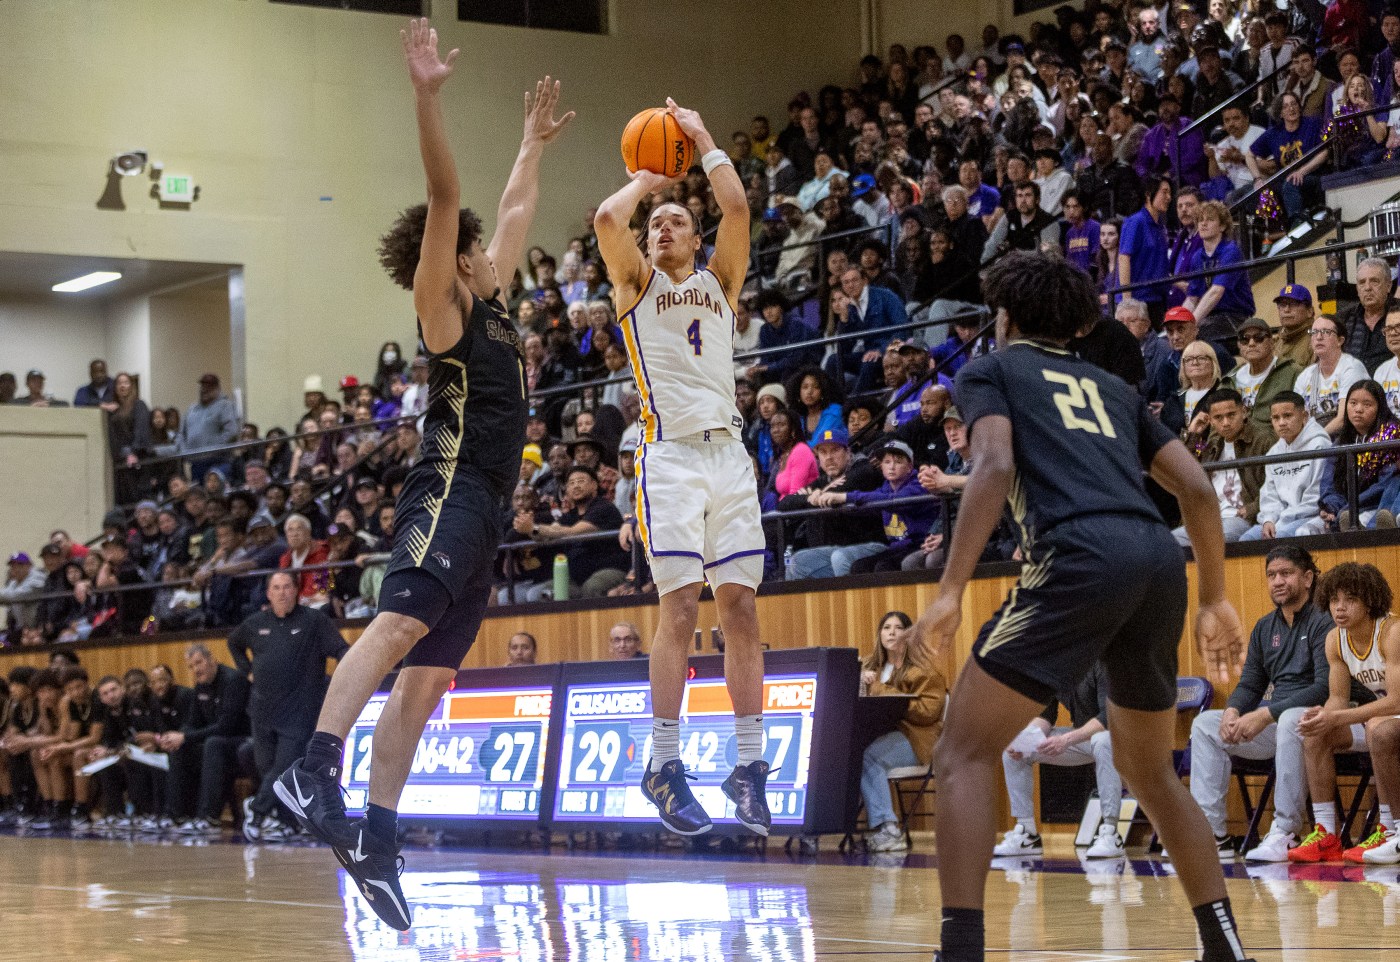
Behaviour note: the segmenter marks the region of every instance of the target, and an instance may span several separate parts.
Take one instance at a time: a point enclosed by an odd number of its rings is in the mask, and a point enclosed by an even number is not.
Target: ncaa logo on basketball
[[[686,142],[684,138],[674,140],[674,172],[678,174],[684,172],[685,168]]]

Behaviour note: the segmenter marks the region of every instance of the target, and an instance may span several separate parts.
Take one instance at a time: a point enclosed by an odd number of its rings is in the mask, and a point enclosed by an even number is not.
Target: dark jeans
[[[302,754],[314,730],[314,724],[303,727],[299,726],[288,729],[253,721],[253,745],[260,783],[252,808],[256,815],[275,815],[288,824],[295,824],[295,816],[282,805],[276,797],[273,788],[276,781]]]
[[[211,736],[205,740],[202,749],[202,766],[198,780],[199,789],[198,816],[215,823],[220,819],[224,806],[230,795],[233,782],[240,773],[238,761],[239,745],[247,740],[247,736]]]

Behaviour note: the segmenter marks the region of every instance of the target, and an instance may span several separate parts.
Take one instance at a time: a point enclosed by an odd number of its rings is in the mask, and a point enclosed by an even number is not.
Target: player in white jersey
[[[1391,805],[1400,802],[1400,620],[1391,615],[1392,592],[1381,572],[1374,565],[1346,562],[1329,571],[1318,584],[1318,603],[1328,606],[1336,627],[1327,634],[1326,649],[1329,666],[1329,697],[1324,705],[1304,712],[1298,727],[1304,738],[1305,759],[1316,828],[1288,857],[1295,862],[1334,861],[1400,863],[1400,834],[1396,830]],[[1354,848],[1343,851],[1337,830],[1335,755],[1337,751],[1370,752],[1381,812],[1377,831]]]
[[[600,206],[593,225],[614,289],[624,339],[641,399],[642,442],[637,455],[637,521],[660,597],[660,621],[649,660],[653,710],[653,751],[641,788],[671,831],[692,836],[710,830],[712,820],[690,791],[679,748],[679,723],[687,672],[687,651],[696,625],[699,597],[705,580],[712,586],[726,643],[726,682],[734,708],[738,763],[723,786],[739,821],[758,834],[767,835],[771,821],[765,793],[769,765],[762,758],[763,667],[754,595],[762,576],[764,545],[753,466],[741,439],[742,422],[734,401],[733,349],[734,308],[747,272],[750,230],[748,204],[741,181],[727,154],[716,146],[698,114],[666,101],[683,132],[693,138],[722,216],[709,266],[695,269],[701,246],[700,226],[687,208],[671,201],[653,206],[646,224],[645,257],[634,240],[629,225],[641,200],[678,181],[642,170]]]

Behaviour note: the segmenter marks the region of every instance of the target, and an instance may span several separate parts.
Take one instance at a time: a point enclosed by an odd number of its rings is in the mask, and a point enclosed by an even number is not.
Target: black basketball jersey
[[[420,462],[411,473],[405,492],[411,487],[430,497],[450,497],[455,477],[463,468],[476,473],[499,497],[508,494],[518,479],[528,411],[521,340],[499,300],[474,297],[470,315],[464,314],[464,334],[455,345],[442,353],[429,355],[429,398],[425,413]]]
[[[1122,380],[1063,350],[1030,341],[1015,341],[1003,350],[970,361],[956,376],[956,398],[970,435],[980,417],[1004,415],[1012,424],[1015,476],[1008,501],[1025,551],[1054,526],[1085,515],[1129,515],[1162,522],[1161,516],[1144,489],[1143,470],[1174,436],[1150,412],[1145,401]]]

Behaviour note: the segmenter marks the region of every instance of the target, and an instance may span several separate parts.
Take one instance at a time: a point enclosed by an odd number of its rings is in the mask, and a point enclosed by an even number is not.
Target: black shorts
[[[1005,603],[983,627],[973,648],[973,657],[988,674],[1034,701],[1045,703],[1075,687],[1100,659],[1108,679],[1110,701],[1122,707],[1142,711],[1165,711],[1175,706],[1178,652],[1187,606],[1187,584],[1183,551],[1163,524],[1133,517],[1100,515],[1073,520],[1057,527],[1039,541]]]
[[[430,629],[404,659],[404,666],[459,667],[475,640],[487,606],[492,585],[494,563],[502,536],[500,500],[492,489],[470,476],[456,478],[447,498],[438,506],[430,499],[412,498],[407,487],[400,498],[395,520],[395,546],[389,568],[380,589],[378,609],[416,618]]]

